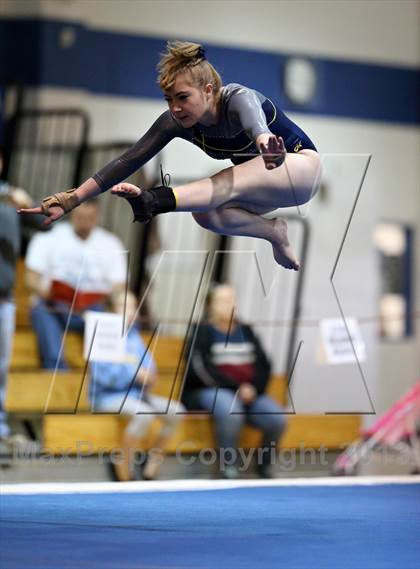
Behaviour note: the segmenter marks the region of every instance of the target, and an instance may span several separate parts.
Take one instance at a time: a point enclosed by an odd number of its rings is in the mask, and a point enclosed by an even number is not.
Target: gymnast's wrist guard
[[[145,223],[149,222],[153,217],[161,213],[167,213],[176,209],[176,199],[172,188],[165,186],[159,186],[148,190],[143,190],[140,195],[132,198],[126,198],[132,208],[134,216],[134,221]]]
[[[71,189],[64,192],[60,192],[47,197],[42,200],[41,205],[42,210],[44,215],[48,215],[49,208],[54,207],[59,207],[63,209],[65,213],[69,212],[79,205],[79,200],[76,193],[75,189]]]

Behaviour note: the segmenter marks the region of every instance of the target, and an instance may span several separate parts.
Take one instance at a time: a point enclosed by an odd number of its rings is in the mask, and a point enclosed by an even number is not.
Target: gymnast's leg
[[[273,170],[266,170],[262,157],[258,156],[244,163],[227,168],[210,177],[172,188],[175,197],[173,206],[166,209],[161,209],[155,213],[172,210],[198,212],[209,211],[231,203],[244,209],[250,204],[266,211],[270,211],[279,208],[298,206],[307,203],[316,192],[319,186],[321,169],[319,154],[313,150],[305,149],[296,154],[288,154],[283,165]],[[112,188],[112,193],[129,199],[136,198],[142,193],[140,189],[130,183],[121,183]]]
[[[257,157],[239,165],[229,167],[210,177],[173,188],[177,200],[176,211],[208,211],[233,202],[246,209],[246,204],[256,204],[268,211],[279,208],[299,206],[309,201],[317,191],[320,181],[321,168],[319,155],[315,151],[306,149],[296,154],[288,154],[283,165],[273,170],[266,170],[262,157]]]
[[[264,239],[270,242],[273,248],[273,254],[276,262],[286,268],[297,270],[299,269],[299,264],[291,247],[287,235],[287,225],[286,221],[280,218],[276,219],[267,219],[241,208],[225,206],[208,212],[196,213],[192,214],[197,223],[204,228],[221,234],[241,236],[249,236]]]
[[[262,157],[257,157],[242,164],[227,168],[211,177],[172,188],[172,193],[160,189],[163,208],[156,210],[154,214],[167,211],[215,212],[219,215],[195,216],[196,221],[204,227],[220,233],[249,236],[266,239],[272,244],[274,256],[277,262],[285,267],[297,270],[299,266],[287,238],[287,226],[285,220],[268,221],[250,211],[267,212],[278,208],[299,206],[309,201],[317,190],[320,182],[321,168],[319,156],[315,151],[306,149],[296,154],[288,154],[283,165],[274,170],[266,170]],[[112,193],[136,200],[140,215],[147,203],[138,197],[142,191],[132,184],[122,183],[112,189]],[[141,221],[146,221],[149,217],[135,217]],[[173,204],[168,206],[168,196],[175,196],[169,199]],[[143,195],[150,199],[146,191]]]

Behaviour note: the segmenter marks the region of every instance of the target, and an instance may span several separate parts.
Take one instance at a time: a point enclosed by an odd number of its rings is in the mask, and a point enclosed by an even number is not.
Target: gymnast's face
[[[213,120],[212,111],[214,104],[213,89],[211,84],[207,85],[205,89],[193,85],[186,74],[179,74],[176,78],[173,86],[164,93],[165,98],[168,102],[169,108],[172,114],[184,128],[190,128],[200,121],[203,124],[211,124]]]

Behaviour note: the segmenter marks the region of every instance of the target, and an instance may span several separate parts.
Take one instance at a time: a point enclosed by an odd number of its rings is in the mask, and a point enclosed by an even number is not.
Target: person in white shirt
[[[127,253],[121,241],[114,235],[105,229],[98,227],[99,213],[98,203],[94,200],[85,204],[73,212],[69,222],[62,222],[47,233],[37,233],[30,242],[25,260],[26,272],[26,283],[32,295],[31,321],[36,333],[42,367],[48,369],[66,369],[67,365],[61,353],[63,332],[67,328],[82,333],[84,328],[83,312],[88,309],[103,310],[105,300],[110,294],[124,289],[127,277]]]

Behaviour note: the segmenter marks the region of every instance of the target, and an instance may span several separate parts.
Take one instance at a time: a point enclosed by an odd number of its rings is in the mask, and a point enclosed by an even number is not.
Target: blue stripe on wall
[[[31,86],[49,86],[85,89],[96,94],[156,98],[163,98],[156,83],[156,65],[165,45],[166,38],[156,38],[89,29],[79,23],[47,20],[18,20],[0,19],[0,76],[18,79]],[[285,64],[290,54],[285,54],[217,46],[206,43],[208,57],[220,72],[225,83],[238,82],[255,88],[271,98],[286,110],[321,115],[414,124],[420,123],[420,71],[412,68],[367,64],[321,58],[310,58],[318,73],[317,91],[314,98],[307,107],[294,106],[283,93],[282,80]],[[72,47],[65,49],[59,47],[60,32],[67,27],[74,28],[76,40]]]

